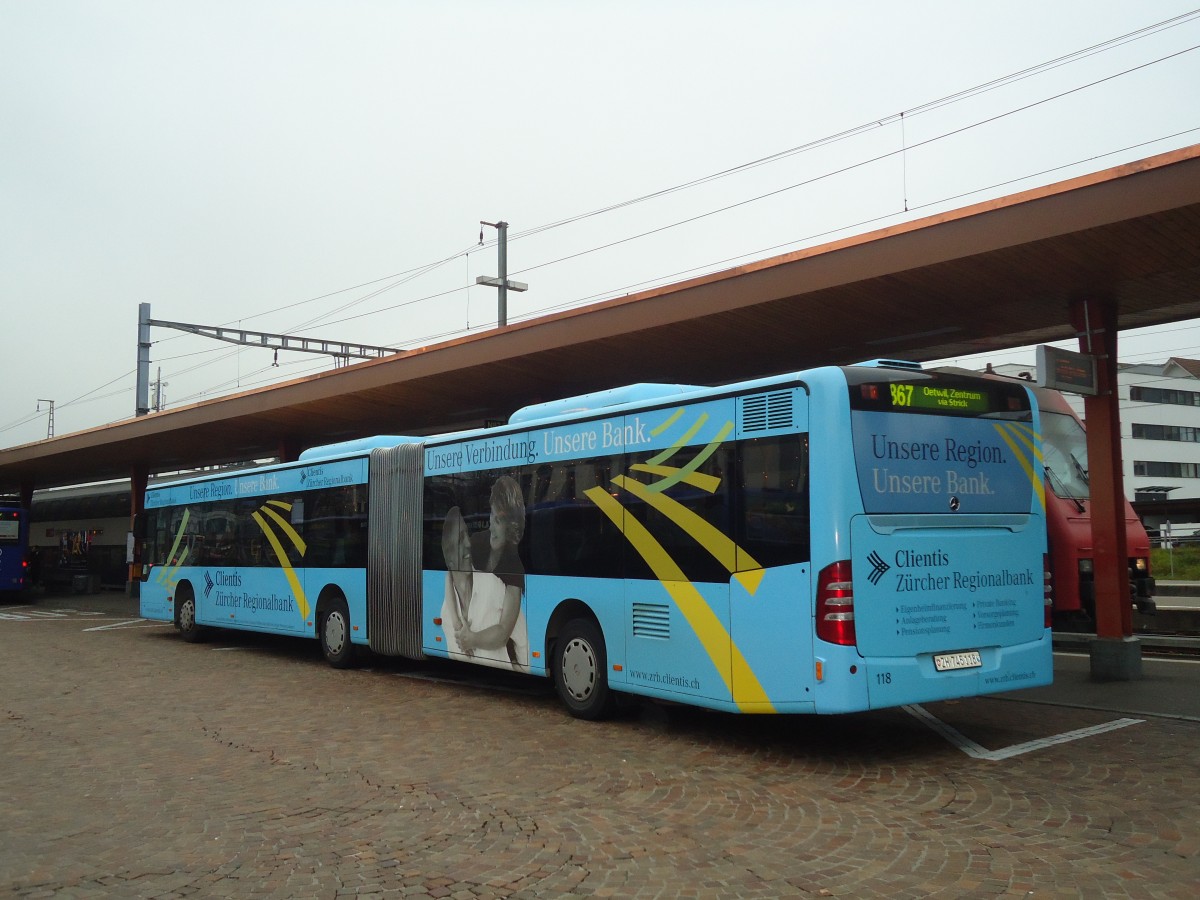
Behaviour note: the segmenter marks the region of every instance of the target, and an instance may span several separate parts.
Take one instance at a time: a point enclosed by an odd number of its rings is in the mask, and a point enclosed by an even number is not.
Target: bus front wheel
[[[347,605],[342,597],[337,597],[325,607],[320,620],[319,634],[322,651],[329,664],[335,668],[343,669],[352,667],[355,655],[351,637],[350,618]]]
[[[556,690],[572,716],[592,721],[606,718],[612,711],[615,699],[607,683],[607,668],[606,651],[602,633],[597,624],[589,619],[574,619],[566,624],[559,635],[556,644],[553,673]]]
[[[205,638],[205,629],[196,622],[196,604],[194,592],[186,582],[178,587],[175,597],[175,624],[184,640],[191,643],[197,643]]]

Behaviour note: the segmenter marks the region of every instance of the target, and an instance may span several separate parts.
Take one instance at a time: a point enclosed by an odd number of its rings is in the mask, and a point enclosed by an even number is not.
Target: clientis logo
[[[891,568],[876,551],[872,551],[868,557],[868,561],[871,565],[872,569],[868,576],[868,579],[872,585],[877,585],[883,576]]]
[[[226,587],[240,587],[242,583],[241,575],[235,572],[231,574],[220,570],[216,572],[215,577],[210,575],[209,570],[204,571],[205,591],[205,596],[208,597],[215,586]]]

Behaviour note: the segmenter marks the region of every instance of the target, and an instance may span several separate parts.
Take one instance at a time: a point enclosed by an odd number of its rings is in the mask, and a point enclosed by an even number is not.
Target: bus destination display
[[[948,386],[912,384],[908,383],[890,383],[889,387],[891,404],[894,410],[909,409],[974,413],[986,413],[989,408],[989,399],[987,394],[981,391]]]

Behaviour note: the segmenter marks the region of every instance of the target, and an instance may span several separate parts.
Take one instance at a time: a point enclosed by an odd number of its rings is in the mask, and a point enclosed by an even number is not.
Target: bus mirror
[[[132,532],[136,540],[141,541],[145,539],[146,517],[144,513],[138,513],[133,517]]]

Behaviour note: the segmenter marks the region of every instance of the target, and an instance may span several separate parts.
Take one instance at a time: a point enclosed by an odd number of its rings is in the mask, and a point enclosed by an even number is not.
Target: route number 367
[[[892,405],[896,407],[907,407],[911,405],[914,388],[913,385],[899,384],[894,383],[889,385]]]

